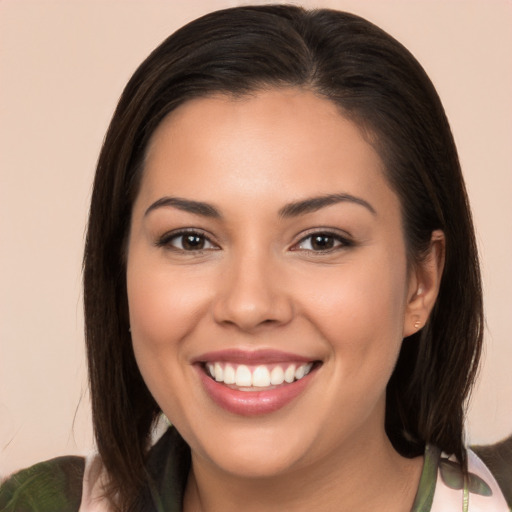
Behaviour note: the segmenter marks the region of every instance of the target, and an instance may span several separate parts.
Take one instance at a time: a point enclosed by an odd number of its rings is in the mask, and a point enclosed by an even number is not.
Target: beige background
[[[245,3],[225,0],[155,1],[0,0],[0,405],[0,475],[44,459],[67,453],[86,453],[92,446],[83,345],[80,286],[82,246],[93,170],[104,132],[122,87],[141,60],[174,29],[209,10]],[[512,2],[504,0],[430,0],[412,1],[356,0],[302,1],[304,6],[327,6],[355,12],[377,23],[404,43],[420,60],[433,80],[443,100],[455,134],[472,202],[483,263],[487,312],[486,358],[468,420],[468,437],[473,442],[491,442],[512,432],[512,348],[508,326],[512,313],[512,92]]]

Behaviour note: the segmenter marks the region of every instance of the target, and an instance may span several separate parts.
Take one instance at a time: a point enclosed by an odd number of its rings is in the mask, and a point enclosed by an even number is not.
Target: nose
[[[213,314],[216,322],[225,325],[231,325],[247,332],[255,331],[264,326],[276,325],[285,325],[293,318],[293,307],[290,294],[286,290],[283,273],[269,255],[253,254],[249,257],[232,258],[228,264],[225,273],[221,276],[221,281],[213,308]]]

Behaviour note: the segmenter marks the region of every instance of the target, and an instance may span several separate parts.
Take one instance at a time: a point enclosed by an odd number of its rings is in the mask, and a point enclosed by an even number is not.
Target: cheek
[[[338,270],[328,269],[325,273],[315,272],[309,280],[304,282],[303,298],[310,315],[317,317],[320,324],[326,328],[340,331],[352,330],[363,333],[369,330],[380,330],[385,333],[394,326],[399,325],[400,329],[396,332],[401,333],[402,323],[405,311],[406,279],[405,270],[397,271],[393,265],[384,261],[379,265],[362,263],[340,266]],[[405,269],[405,264],[399,267]]]
[[[320,332],[326,341],[338,368],[342,367],[344,377],[380,375],[385,381],[392,371],[401,346],[405,310],[406,284],[406,265],[396,254],[379,258],[380,264],[355,259],[344,267],[324,273],[316,273],[314,281],[306,282],[302,305],[304,313]]]
[[[187,365],[188,347],[185,341],[190,332],[196,327],[208,301],[208,291],[209,287],[205,285],[203,277],[180,269],[174,269],[160,260],[155,261],[155,255],[139,248],[135,244],[130,249],[127,265],[127,290],[132,343],[137,364],[145,382],[154,398],[165,411],[181,409],[179,397],[190,376],[186,372]]]
[[[204,306],[208,301],[208,286],[196,286],[199,277],[177,271],[171,272],[168,265],[156,264],[141,251],[131,250],[127,267],[127,288],[131,334],[134,352],[138,367],[149,390],[157,402],[171,419],[177,410],[181,416],[186,408],[180,397],[185,396],[190,377],[187,371],[187,336],[196,327],[200,317],[204,314]]]
[[[129,262],[127,272],[127,287],[130,321],[133,338],[140,344],[146,345],[148,349],[158,350],[163,349],[169,344],[175,344],[185,337],[194,326],[208,299],[208,286],[197,276],[178,271],[170,272],[168,268],[152,268],[150,263],[144,265],[144,259],[134,255]],[[202,285],[198,286],[199,281]]]

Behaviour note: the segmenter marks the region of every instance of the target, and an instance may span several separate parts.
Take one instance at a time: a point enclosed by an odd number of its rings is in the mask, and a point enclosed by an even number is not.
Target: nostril
[[[268,328],[288,323],[293,318],[293,309],[289,297],[274,283],[274,288],[256,284],[252,282],[247,282],[247,277],[227,288],[221,288],[217,294],[212,306],[213,317],[217,323],[226,326],[235,326],[245,331],[251,331],[263,327]]]

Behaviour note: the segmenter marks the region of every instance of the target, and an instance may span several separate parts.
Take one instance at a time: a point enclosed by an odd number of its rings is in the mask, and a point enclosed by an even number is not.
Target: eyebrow
[[[371,204],[361,198],[348,194],[340,193],[342,194],[333,194],[310,198],[287,204],[279,211],[279,215],[284,218],[293,217],[317,211],[325,207],[344,202],[348,202],[362,206],[372,213],[374,216],[378,214]]]
[[[223,216],[219,212],[215,207],[208,203],[175,197],[170,197],[166,196],[159,199],[150,205],[145,212],[143,216],[147,216],[153,210],[163,207],[173,207],[183,211],[202,216],[219,219]]]
[[[314,212],[328,206],[343,202],[348,202],[362,206],[375,215],[377,214],[372,205],[363,199],[349,194],[330,194],[289,203],[279,210],[279,216],[283,218],[295,217],[305,214]],[[145,217],[153,210],[163,207],[173,207],[186,212],[206,217],[218,219],[223,218],[218,209],[209,203],[174,197],[165,196],[152,203],[147,209],[144,214]]]

